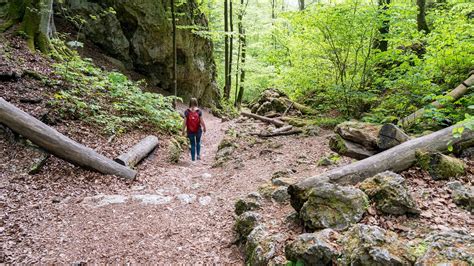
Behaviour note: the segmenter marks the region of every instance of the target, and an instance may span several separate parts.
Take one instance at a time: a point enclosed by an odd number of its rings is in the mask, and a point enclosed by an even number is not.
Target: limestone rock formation
[[[386,171],[367,179],[360,184],[360,189],[366,193],[371,200],[375,201],[377,209],[387,214],[403,215],[404,214],[419,214],[419,210],[416,205],[415,201],[409,193],[405,180],[402,176],[392,172]]]
[[[427,236],[423,242],[424,246],[424,253],[417,259],[416,265],[474,265],[474,236],[468,232],[460,231],[444,231],[440,232],[434,232]]]
[[[304,222],[305,226],[311,229],[318,229],[331,228],[337,230],[343,230],[347,228],[352,224],[360,221],[368,206],[368,198],[362,191],[356,188],[348,186],[340,186],[335,184],[323,182],[318,186],[313,188],[309,194],[308,199],[304,204],[300,211],[300,217]]]
[[[299,262],[305,265],[334,265],[339,254],[337,249],[334,244],[331,243],[330,239],[332,235],[337,235],[337,232],[330,229],[326,229],[315,233],[307,233],[299,235],[296,239],[285,247],[285,254],[287,259],[294,262]]]
[[[461,182],[457,181],[452,181],[454,182],[449,182],[447,185],[451,192],[452,197],[454,202],[458,205],[465,208],[472,213],[474,213],[474,187],[470,186],[464,186]]]
[[[67,10],[73,15],[78,15],[87,21],[83,25],[83,31],[88,38],[113,56],[123,61],[128,66],[149,77],[152,83],[166,90],[172,90],[172,26],[168,15],[169,3],[165,1],[154,1],[150,0],[136,1],[119,1],[107,0],[103,1],[83,0],[66,0]],[[200,100],[201,104],[210,105],[218,98],[218,92],[215,80],[216,73],[214,61],[212,55],[212,41],[198,35],[187,29],[177,29],[177,76],[178,94],[186,99],[192,97],[196,97]],[[192,0],[178,7],[176,12],[184,15],[179,17],[178,25],[191,26],[202,28],[207,28],[207,21],[203,13],[199,11],[197,3]]]

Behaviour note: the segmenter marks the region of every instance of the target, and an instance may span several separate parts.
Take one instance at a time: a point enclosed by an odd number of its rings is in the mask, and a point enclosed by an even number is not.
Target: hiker
[[[201,137],[203,132],[206,132],[206,127],[202,116],[202,112],[198,106],[198,102],[196,98],[191,98],[189,104],[189,108],[185,111],[184,115],[183,130],[183,135],[187,133],[187,137],[189,138],[191,146],[190,153],[191,151],[191,158],[194,162],[197,154],[197,160],[200,160],[200,151]]]

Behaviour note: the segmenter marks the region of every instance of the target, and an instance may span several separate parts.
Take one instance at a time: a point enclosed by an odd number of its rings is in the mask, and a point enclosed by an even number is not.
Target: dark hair
[[[189,103],[189,107],[198,107],[198,100],[195,98],[191,98]]]

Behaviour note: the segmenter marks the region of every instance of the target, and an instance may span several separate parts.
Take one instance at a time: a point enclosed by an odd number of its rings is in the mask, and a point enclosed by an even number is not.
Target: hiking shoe
[[[197,159],[197,160],[201,160],[201,158],[198,154]]]

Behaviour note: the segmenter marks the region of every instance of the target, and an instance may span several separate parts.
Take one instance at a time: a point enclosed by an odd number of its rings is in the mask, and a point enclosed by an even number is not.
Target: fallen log
[[[145,138],[138,143],[134,146],[127,152],[120,155],[113,160],[118,163],[125,166],[132,167],[139,163],[139,162],[154,150],[158,144],[158,137],[150,135]]]
[[[281,132],[274,133],[272,132],[264,134],[257,134],[258,137],[264,138],[280,136],[285,136],[290,135],[299,134],[303,132],[301,129],[291,129],[293,130],[289,130]]]
[[[302,104],[298,103],[286,98],[284,98],[284,102],[285,100],[286,104],[288,104],[293,108],[294,108],[299,111],[303,114],[308,115],[315,115],[317,111],[309,107]]]
[[[469,87],[474,85],[474,75],[471,70],[470,77],[464,81],[454,89],[446,95],[451,97],[452,98],[448,100],[450,101],[456,101],[469,91]],[[402,119],[399,124],[404,128],[408,128],[409,127],[414,123],[415,123],[417,119],[422,117],[425,111],[425,108],[420,108],[422,109],[419,109],[415,112]],[[440,102],[436,101],[435,101],[431,103],[431,105],[438,109],[443,107],[443,106]]]
[[[317,176],[307,178],[289,187],[288,191],[291,196],[291,203],[294,208],[299,211],[303,204],[307,199],[308,192],[314,187],[325,181],[342,184],[355,184],[384,171],[391,170],[389,171],[399,172],[408,168],[416,162],[415,150],[424,150],[429,152],[433,152],[437,151],[442,152],[448,150],[448,143],[455,145],[460,142],[474,138],[474,131],[470,130],[466,128],[460,138],[453,138],[452,129],[458,126],[456,125],[438,131],[431,134],[407,141],[390,149],[360,161],[344,166],[340,167]]]
[[[286,124],[283,122],[275,119],[269,118],[251,113],[242,111],[241,114],[244,116],[259,120],[272,124],[273,124],[278,127],[284,126]]]
[[[335,134],[330,137],[329,144],[331,150],[341,155],[349,157],[360,160],[373,156],[376,152],[368,149],[362,145],[353,142],[342,138],[340,135]]]
[[[378,135],[377,144],[378,148],[381,150],[386,150],[398,145],[409,140],[410,138],[409,136],[398,127],[396,125],[392,124],[388,123],[390,124],[384,124],[380,130]]]
[[[377,149],[377,137],[379,133],[381,126],[375,124],[363,122],[355,121],[347,121],[342,123],[341,123],[336,126],[334,131],[338,134],[344,139],[361,145],[365,147],[369,150],[373,149]]]
[[[278,128],[276,129],[271,132],[272,134],[288,131],[290,130],[294,127],[290,125],[286,125],[288,126],[284,126],[280,128]]]
[[[123,166],[104,156],[96,152],[92,149],[84,146],[67,137],[33,117],[9,103],[0,97],[0,123],[4,124],[14,131],[24,136],[40,147],[52,154],[76,165],[86,168],[93,169],[99,172],[106,174],[116,175],[120,177],[133,179],[136,175],[136,171]]]

